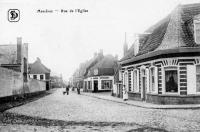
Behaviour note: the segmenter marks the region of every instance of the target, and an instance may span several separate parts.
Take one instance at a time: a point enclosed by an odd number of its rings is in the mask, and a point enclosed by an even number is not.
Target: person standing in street
[[[66,92],[68,96],[69,93],[69,85],[66,86]]]
[[[78,83],[77,89],[77,93],[80,94],[80,84]]]

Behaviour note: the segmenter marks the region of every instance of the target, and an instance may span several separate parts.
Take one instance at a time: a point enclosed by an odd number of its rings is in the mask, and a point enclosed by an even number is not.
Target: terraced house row
[[[122,87],[126,92],[122,94],[128,94],[128,99],[145,101],[160,104],[187,104],[200,103],[200,4],[190,4],[188,5],[178,5],[170,14],[147,30],[146,30],[144,34],[139,34],[136,42],[126,51],[127,46],[125,43],[124,50],[125,54],[123,58],[119,61],[121,68],[119,72],[119,78],[122,83]],[[120,94],[118,92],[120,87],[116,87],[116,94]]]

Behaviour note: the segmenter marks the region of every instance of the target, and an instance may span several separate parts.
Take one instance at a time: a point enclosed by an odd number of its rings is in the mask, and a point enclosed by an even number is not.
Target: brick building
[[[143,100],[143,101],[161,104],[187,104],[200,103],[200,35],[200,4],[190,4],[188,5],[178,5],[169,15],[159,22],[151,27],[143,34],[138,35],[138,39],[130,49],[126,53],[120,61],[122,67],[120,71],[122,76],[123,86],[128,92],[128,99],[139,100]]]

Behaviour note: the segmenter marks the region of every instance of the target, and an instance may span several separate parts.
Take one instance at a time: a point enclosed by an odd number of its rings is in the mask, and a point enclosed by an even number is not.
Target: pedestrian
[[[123,99],[124,101],[128,100],[128,93],[126,87],[126,85],[123,85]]]
[[[77,87],[77,93],[80,94],[80,89],[81,88]]]
[[[66,86],[66,92],[68,96],[69,93],[69,85]]]
[[[80,94],[80,87],[78,86],[80,86],[78,82],[77,93]]]

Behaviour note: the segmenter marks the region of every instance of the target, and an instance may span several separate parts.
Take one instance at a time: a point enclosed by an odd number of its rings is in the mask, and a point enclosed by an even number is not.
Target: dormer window
[[[200,17],[199,19],[195,19],[194,22],[194,34],[195,42],[198,44],[200,44]]]

